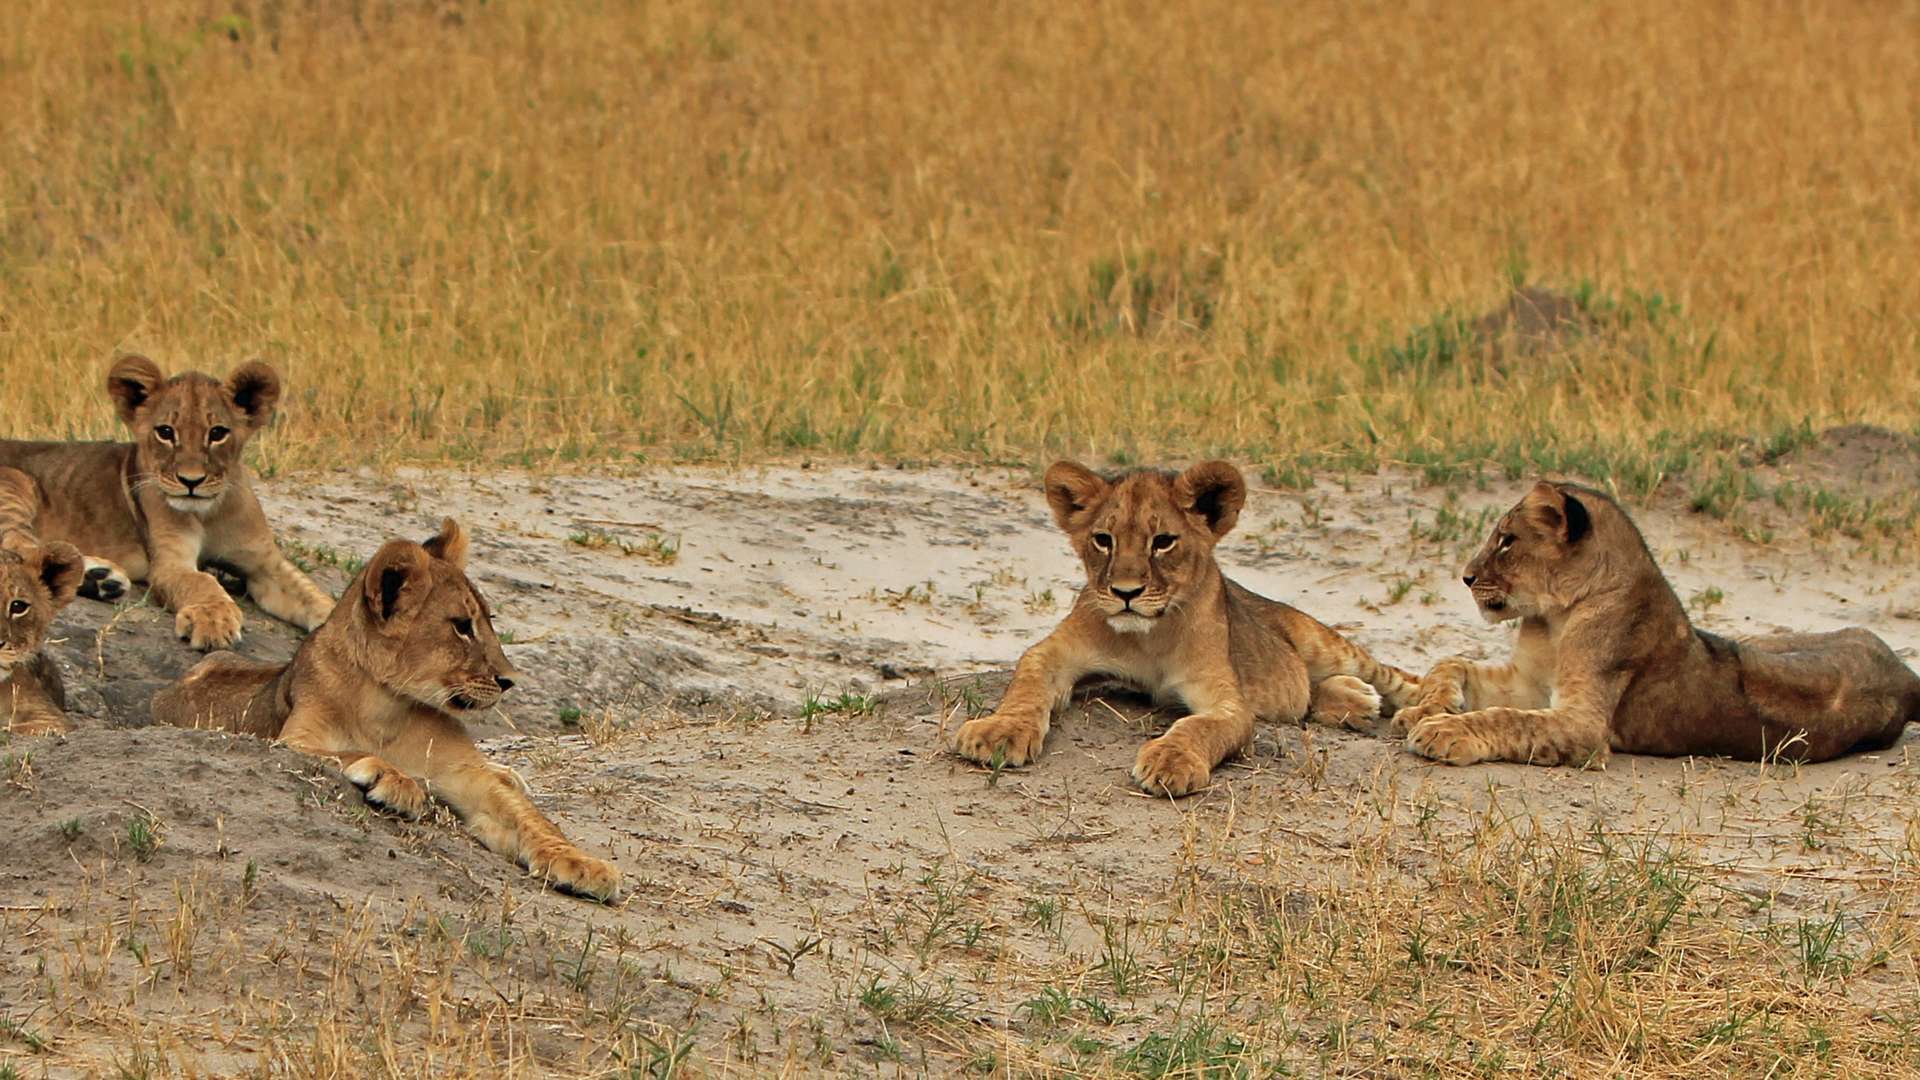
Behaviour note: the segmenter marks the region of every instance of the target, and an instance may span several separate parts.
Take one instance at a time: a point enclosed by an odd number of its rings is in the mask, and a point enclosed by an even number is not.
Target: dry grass
[[[1733,439],[1849,417],[1910,427],[1920,400],[1920,214],[1920,53],[1901,5],[1431,4],[920,5],[501,2],[55,4],[38,0],[11,14],[0,60],[0,408],[12,433],[100,435],[113,428],[92,376],[116,347],[214,368],[258,352],[285,366],[293,387],[284,435],[267,446],[268,466],[414,458],[546,461],[642,453],[718,457],[796,453],[1029,458],[1056,450],[1136,457],[1230,453],[1291,467],[1299,460],[1495,461],[1594,472],[1640,489]],[[1461,320],[1500,305],[1516,280],[1577,292],[1604,329],[1565,356],[1498,367],[1457,350]]]

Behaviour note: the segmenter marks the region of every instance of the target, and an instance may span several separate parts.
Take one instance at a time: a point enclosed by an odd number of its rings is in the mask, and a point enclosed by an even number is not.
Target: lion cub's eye
[[[1100,552],[1107,552],[1112,549],[1113,539],[1110,534],[1103,532],[1096,532],[1090,538],[1092,543]]]
[[[157,425],[153,430],[154,435],[162,442],[170,444],[174,442],[176,434],[174,429],[170,426],[166,425]]]
[[[30,603],[24,600],[16,599],[9,604],[9,613],[11,617],[18,617],[27,613],[31,607]]]
[[[217,445],[225,441],[230,434],[229,428],[221,426],[213,426],[208,433],[208,441],[210,445]]]
[[[1173,548],[1177,542],[1178,537],[1172,534],[1159,534],[1154,536],[1151,542],[1152,551],[1156,553],[1163,553]]]
[[[456,634],[461,638],[471,640],[474,635],[474,625],[471,619],[465,618],[455,618],[451,621]]]
[[[1504,534],[1500,540],[1497,550],[1503,552],[1508,550],[1514,545],[1516,538],[1513,534]]]

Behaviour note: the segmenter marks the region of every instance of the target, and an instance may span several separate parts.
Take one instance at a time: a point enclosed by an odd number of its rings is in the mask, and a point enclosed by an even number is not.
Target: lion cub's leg
[[[1332,675],[1314,685],[1307,718],[1316,723],[1356,730],[1364,730],[1379,716],[1383,697],[1375,687],[1359,677],[1350,675]]]
[[[980,763],[1019,767],[1040,757],[1054,711],[1069,697],[1076,682],[1097,670],[1098,656],[1088,643],[1089,632],[1071,617],[1021,656],[1007,690],[994,713],[965,722],[956,733],[953,750],[961,756]]]
[[[394,762],[425,777],[432,793],[449,805],[488,848],[514,860],[563,891],[603,901],[615,899],[622,876],[613,864],[590,856],[570,841],[532,802],[517,775],[488,761],[474,746],[464,730],[440,714],[417,709],[405,734],[385,751]]]
[[[93,600],[110,603],[119,601],[132,591],[132,580],[124,569],[109,560],[88,555],[85,559],[85,569],[78,595]]]
[[[223,558],[246,578],[248,594],[263,611],[310,632],[325,621],[334,607],[335,600],[288,560],[267,534],[263,516],[260,527],[268,539],[236,551],[222,553]]]
[[[1147,792],[1179,797],[1209,786],[1212,768],[1245,749],[1252,742],[1254,713],[1243,697],[1237,677],[1226,657],[1220,654],[1171,689],[1187,704],[1192,713],[1173,724],[1165,733],[1143,746],[1136,759],[1132,777]]]

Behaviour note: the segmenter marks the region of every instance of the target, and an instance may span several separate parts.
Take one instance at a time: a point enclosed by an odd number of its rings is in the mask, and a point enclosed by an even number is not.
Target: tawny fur
[[[152,700],[155,723],[230,731],[279,740],[292,748],[333,762],[374,804],[413,818],[423,812],[429,793],[452,807],[484,844],[565,891],[607,901],[617,895],[621,874],[612,864],[586,855],[535,807],[513,772],[493,766],[475,747],[459,716],[493,707],[517,676],[501,649],[485,602],[464,573],[468,537],[451,519],[427,544],[388,541],[355,579],[329,616],[284,665],[265,664],[230,653],[212,654]]]
[[[1504,665],[1483,665],[1459,658],[1444,660],[1425,676],[1416,702],[1394,719],[1413,751],[1454,765],[1499,760],[1547,765],[1603,763],[1611,751],[1660,755],[1719,755],[1745,759],[1816,761],[1891,744],[1920,713],[1920,680],[1880,638],[1862,629],[1728,639],[1694,628],[1630,518],[1612,499],[1586,487],[1541,481],[1502,519],[1465,571],[1465,579],[1486,619],[1520,621],[1513,657]]]
[[[1213,547],[1234,525],[1245,498],[1245,482],[1233,465],[1215,460],[1182,472],[1138,471],[1107,480],[1070,461],[1049,468],[1043,484],[1055,518],[1083,562],[1088,579],[1063,623],[1022,656],[997,712],[965,723],[956,734],[955,751],[971,760],[1020,766],[1039,757],[1054,714],[1082,678],[1098,675],[1119,679],[1184,706],[1190,713],[1141,749],[1133,777],[1148,791],[1181,796],[1207,786],[1213,768],[1250,744],[1255,719],[1291,723],[1305,719],[1359,727],[1410,700],[1418,682],[1407,673],[1381,663],[1322,623],[1285,604],[1260,597],[1223,576]]]
[[[56,615],[74,597],[85,567],[80,553],[68,544],[57,542],[42,544],[31,533],[18,529],[0,529],[0,730],[18,736],[56,734],[66,730],[64,685],[55,664],[40,650]],[[13,470],[0,468],[0,491],[16,489],[27,479]]]
[[[150,360],[132,355],[118,360],[107,375],[107,390],[132,437],[131,443],[55,443],[0,440],[0,465],[18,470],[30,483],[0,488],[0,532],[13,527],[76,546],[90,561],[83,593],[111,600],[122,591],[121,583],[144,579],[176,618],[176,631],[195,648],[227,647],[240,639],[242,611],[205,567],[216,563],[245,578],[248,592],[261,609],[306,630],[320,625],[332,607],[332,599],[280,553],[241,458],[246,442],[271,420],[280,394],[279,375],[262,362],[244,363],[223,382],[197,371],[166,377]]]

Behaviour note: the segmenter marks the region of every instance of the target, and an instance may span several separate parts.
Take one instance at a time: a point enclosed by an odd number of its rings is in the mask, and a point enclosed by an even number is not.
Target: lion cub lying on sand
[[[130,443],[0,441],[0,465],[18,469],[19,483],[0,486],[0,532],[16,528],[75,545],[89,560],[81,594],[104,600],[118,599],[135,579],[149,581],[157,598],[176,614],[175,631],[195,648],[227,647],[240,639],[242,611],[204,566],[221,563],[246,579],[248,593],[262,610],[307,630],[319,626],[333,606],[332,600],[282,555],[252,489],[241,457],[246,443],[273,417],[282,388],[276,371],[262,362],[243,363],[224,382],[194,371],[166,377],[150,359],[130,355],[113,363],[105,385],[133,439]]]
[[[22,736],[53,734],[66,731],[64,687],[56,665],[40,650],[56,614],[75,596],[84,572],[84,560],[76,548],[58,542],[42,545],[25,533],[0,531],[0,731]],[[0,484],[8,482],[7,470],[0,467]]]
[[[1607,496],[1587,488],[1541,481],[1502,519],[1465,571],[1464,580],[1488,621],[1520,620],[1513,659],[1505,665],[1480,665],[1458,658],[1442,661],[1424,678],[1415,704],[1394,718],[1413,751],[1457,766],[1492,759],[1539,764],[1599,764],[1611,750],[1660,755],[1693,754],[1814,761],[1891,744],[1920,713],[1920,680],[1878,637],[1862,629],[1729,640],[1694,628],[1628,515]]]
[[[264,664],[229,653],[212,654],[152,700],[153,720],[184,727],[221,729],[280,740],[294,749],[335,762],[371,803],[411,818],[424,813],[428,792],[447,802],[489,848],[518,862],[564,891],[608,901],[619,891],[620,871],[576,848],[532,803],[512,771],[492,765],[474,746],[458,716],[492,707],[518,675],[503,654],[486,604],[464,573],[469,539],[451,518],[423,545],[394,539],[381,547],[328,616],[285,665]]]
[[[1105,480],[1076,463],[1061,461],[1048,469],[1043,484],[1053,515],[1084,563],[1088,580],[1064,622],[1022,656],[997,712],[962,725],[954,749],[972,760],[1020,766],[1039,757],[1054,713],[1081,678],[1097,674],[1117,678],[1183,704],[1191,713],[1141,749],[1132,772],[1135,780],[1148,791],[1181,796],[1208,785],[1212,768],[1250,743],[1255,718],[1294,723],[1307,716],[1324,723],[1363,724],[1378,716],[1383,699],[1393,708],[1410,700],[1418,680],[1377,660],[1321,623],[1288,605],[1260,597],[1222,576],[1213,554],[1215,544],[1233,528],[1246,496],[1240,471],[1224,461],[1204,462],[1181,473],[1141,470]]]

